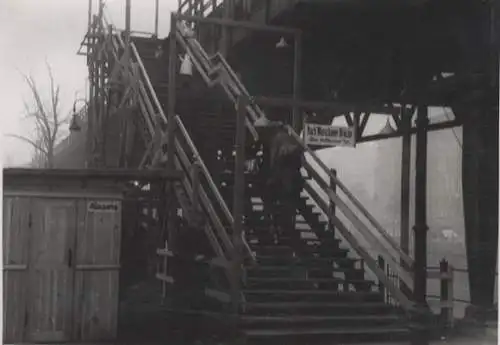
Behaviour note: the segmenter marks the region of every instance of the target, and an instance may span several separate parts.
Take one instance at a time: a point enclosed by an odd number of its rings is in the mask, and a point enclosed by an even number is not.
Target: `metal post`
[[[416,140],[417,138],[416,151],[416,167],[415,190],[415,213],[414,238],[414,287],[413,289],[414,297],[417,307],[417,319],[421,322],[424,327],[417,329],[412,337],[412,345],[429,345],[428,331],[426,326],[425,317],[427,309],[426,298],[427,273],[426,269],[427,265],[427,230],[428,232],[426,206],[427,208],[427,195],[426,191],[427,183],[427,127],[429,122],[428,117],[428,107],[421,104],[418,108],[417,127]]]
[[[302,76],[301,78],[302,55],[302,35],[299,31],[295,36],[294,49],[294,57],[293,92],[293,99],[296,104],[301,96],[301,84]],[[301,112],[300,108],[295,104],[293,108],[292,122],[293,122],[292,126],[297,133],[300,133],[302,121],[301,116]]]
[[[155,3],[155,29],[154,33],[155,37],[158,37],[158,33],[159,19],[159,0],[156,0]]]
[[[408,113],[404,105],[401,109],[401,125],[403,134],[402,137],[401,185],[401,189],[400,234],[400,247],[405,254],[409,254],[410,224],[409,225],[410,215],[410,181],[411,159],[411,135],[410,131],[412,114]],[[406,294],[404,295],[410,296],[410,289],[405,285],[404,281],[400,280],[401,291]],[[404,260],[401,260],[401,265],[407,270],[413,269],[410,267],[406,267]]]

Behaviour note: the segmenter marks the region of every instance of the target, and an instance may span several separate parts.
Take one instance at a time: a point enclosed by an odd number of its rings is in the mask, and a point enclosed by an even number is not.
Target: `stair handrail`
[[[409,255],[404,252],[394,240],[377,221],[337,177],[334,176],[331,172],[315,153],[306,146],[303,141],[289,125],[287,129],[290,133],[293,133],[294,138],[309,154],[313,159],[328,175],[344,193],[348,198],[361,212],[375,228],[382,237],[399,256],[408,269],[400,268],[399,260],[388,253],[390,260],[396,268],[395,269],[408,286],[412,285],[413,273],[407,271],[413,267],[413,260]],[[216,55],[224,66],[230,76],[235,80],[240,81],[237,77],[221,54],[217,53]],[[379,247],[383,252],[387,252],[385,246],[381,243],[379,238],[372,234],[369,230],[364,233],[372,239],[370,240],[375,240]],[[261,116],[266,116],[255,103],[255,112]],[[343,203],[340,199],[333,194],[333,198],[339,200],[331,200],[335,203]],[[244,89],[243,93],[248,95],[248,92]],[[353,213],[351,217],[358,217]],[[332,195],[328,195],[330,199],[332,199]],[[365,227],[361,226],[362,230]]]
[[[333,176],[330,171],[322,161],[309,149],[308,152],[319,166],[337,183],[339,187],[346,195],[350,201],[354,204],[376,229],[379,233],[389,244],[394,251],[396,251],[407,267],[413,267],[413,259],[401,249],[395,241],[357,199],[337,177]],[[186,38],[186,44],[190,42],[205,59],[212,59],[217,58],[222,65],[226,74],[233,80],[229,80],[232,82],[243,92],[240,92],[250,98],[251,98],[248,92],[227,62],[227,60],[218,52],[211,58],[209,58],[203,48],[196,39],[192,38],[189,42]],[[249,111],[250,116],[252,117],[254,121],[259,117],[265,116],[265,115],[258,105],[254,104],[254,111]],[[303,145],[302,139],[293,131],[295,139]],[[183,33],[181,24],[179,22],[178,27],[178,33],[182,36]],[[247,106],[252,109],[252,103]]]
[[[293,133],[296,141],[301,144],[302,147],[307,149],[308,152],[314,160],[328,175],[344,193],[348,198],[361,212],[375,228],[378,232],[389,244],[393,250],[397,252],[401,259],[407,267],[413,267],[413,260],[408,254],[404,252],[396,242],[379,223],[337,177],[333,175],[330,171],[314,152],[307,147],[293,129],[289,128],[288,130]],[[191,41],[199,54],[204,56],[204,58],[209,60],[217,58],[224,68],[224,70],[234,84],[241,90],[243,94],[251,99],[249,92],[246,89],[230,66],[225,58],[218,51],[211,59],[206,53],[203,48],[195,38]],[[254,121],[259,117],[265,116],[265,115],[258,105],[254,104],[255,111],[249,111],[250,116],[252,117]],[[178,29],[180,34],[182,34],[181,25],[182,24],[178,23]],[[248,107],[251,108],[253,104],[249,104]]]
[[[208,183],[210,189],[214,195],[223,213],[227,219],[228,224],[232,228],[234,223],[234,219],[225,202],[222,196],[218,190],[208,169],[204,163],[196,147],[192,141],[182,121],[178,115],[174,119],[189,147],[194,154],[194,159],[200,164],[201,170]],[[136,60],[147,87],[160,116],[166,124],[168,122],[148,75],[141,58],[134,43],[130,43],[131,50]],[[242,235],[242,241],[244,250],[246,254],[252,261],[256,261],[254,253],[251,250],[243,234]],[[117,38],[123,48],[125,44],[119,34],[115,37]],[[176,150],[182,150],[182,148],[176,139]],[[106,18],[104,17],[105,24],[109,25]],[[121,30],[114,29],[118,32]],[[147,97],[147,94],[143,96]]]
[[[386,284],[389,291],[399,300],[401,304],[409,308],[412,306],[412,302],[387,278],[385,272],[380,271],[375,260],[364,251],[359,250],[360,246],[357,240],[348,232],[345,237],[352,246],[357,248],[358,254],[362,256],[366,261],[370,263],[371,268],[378,278]],[[226,75],[230,76],[232,80],[225,78],[218,79],[220,83],[229,82],[233,82],[238,89],[239,86],[240,94],[249,94],[244,88],[232,69],[222,55],[216,54],[220,61],[225,61],[221,65]],[[317,157],[315,153],[306,146],[301,139],[290,126],[286,126],[287,130],[292,136],[311,156],[326,173],[335,181],[340,182],[329,170],[323,162]],[[382,235],[383,238],[387,240],[387,234],[368,212],[350,192],[345,192],[347,189],[344,184],[339,183],[340,188],[357,207],[361,209],[362,213],[366,216],[368,214],[368,219]],[[401,264],[398,260],[394,260],[391,255],[388,261],[395,266],[395,270],[401,273],[406,283],[410,283],[412,276],[407,272],[404,271],[409,269]],[[183,32],[178,28],[176,37],[180,36],[190,48],[195,48],[204,50],[199,44],[196,46],[191,42],[197,42],[196,38],[191,37],[187,39],[183,36]],[[394,241],[388,240],[389,244],[402,253],[401,258],[407,263],[412,263],[412,260],[400,250]],[[251,107],[255,115],[266,116],[255,102],[250,102],[249,106]],[[353,212],[349,214],[353,218],[355,223],[362,224]],[[387,255],[390,255],[385,247],[382,245],[378,247]],[[194,61],[198,56],[190,51],[187,51]],[[361,226],[362,230],[366,230],[367,226]],[[376,242],[380,241],[376,236]],[[252,122],[249,126],[253,127]],[[204,73],[206,71],[199,71]],[[250,110],[248,113],[252,113]]]

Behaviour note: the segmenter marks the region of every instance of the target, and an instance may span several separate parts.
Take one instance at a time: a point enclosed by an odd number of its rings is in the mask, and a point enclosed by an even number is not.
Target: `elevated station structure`
[[[89,28],[81,48],[89,66],[90,94],[86,133],[86,165],[104,167],[175,168],[184,172],[183,182],[171,184],[163,191],[171,198],[158,213],[165,213],[165,223],[157,224],[169,246],[157,252],[167,258],[168,266],[157,277],[165,283],[165,296],[173,310],[202,309],[250,340],[296,337],[344,341],[405,338],[413,329],[416,344],[426,343],[432,318],[426,299],[426,209],[427,131],[463,126],[463,190],[471,300],[478,318],[493,307],[498,231],[498,58],[494,1],[450,0],[359,1],[355,0],[280,0],[256,1],[184,0],[170,17],[171,29],[168,38],[134,33],[130,26],[131,1],[127,1],[126,30],[118,30],[106,17],[104,4],[89,13]],[[403,136],[401,242],[397,244],[346,187],[301,139],[300,133],[305,122],[328,124],[340,116],[355,129],[357,142]],[[303,166],[305,185],[297,210],[296,230],[310,234],[301,240],[305,251],[298,253],[284,243],[265,242],[270,227],[262,219],[262,181],[244,169],[244,162],[256,156],[252,146],[258,138],[253,122],[263,116],[288,123],[287,132],[304,148],[307,158]],[[193,251],[201,251],[211,259],[205,262],[204,302],[194,307],[182,301],[182,284],[175,278],[180,264],[194,269],[200,265],[185,258]],[[416,135],[414,257],[408,256],[410,136]],[[372,114],[385,114],[395,119],[396,132],[366,136],[364,129]],[[429,122],[429,106],[451,107],[455,118],[440,122]],[[176,228],[174,210],[181,209],[191,237]],[[382,260],[398,278],[379,267]],[[187,59],[194,73],[182,66]],[[196,250],[185,243],[198,243]]]

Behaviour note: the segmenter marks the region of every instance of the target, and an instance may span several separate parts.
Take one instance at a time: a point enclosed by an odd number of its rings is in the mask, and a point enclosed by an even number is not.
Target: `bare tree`
[[[55,84],[51,66],[47,63],[50,87],[50,101],[45,103],[33,76],[22,74],[30,90],[31,98],[30,102],[24,101],[24,108],[25,118],[34,124],[34,136],[30,137],[12,134],[8,136],[22,140],[30,145],[35,149],[33,161],[39,168],[54,168],[54,149],[61,135],[61,127],[69,121],[69,116],[61,116],[59,108],[60,98],[60,86]]]

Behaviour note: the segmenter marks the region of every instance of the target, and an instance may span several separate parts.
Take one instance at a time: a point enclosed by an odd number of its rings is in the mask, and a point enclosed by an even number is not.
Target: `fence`
[[[450,265],[446,259],[442,259],[439,267],[432,266],[427,268],[427,280],[440,280],[440,292],[439,296],[431,295],[427,295],[427,301],[430,308],[439,308],[438,318],[440,327],[446,329],[453,328],[454,322],[454,316],[453,312],[454,304],[454,289],[453,291],[454,268]],[[390,266],[386,264],[382,256],[378,256],[378,263],[380,268],[383,269],[390,281],[404,291],[405,289],[401,280],[397,273],[392,270]],[[384,295],[384,299],[386,303],[397,306],[398,302],[386,291],[385,286],[381,283],[379,283],[379,289]]]

